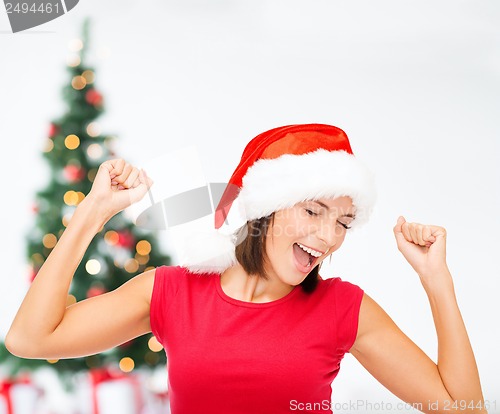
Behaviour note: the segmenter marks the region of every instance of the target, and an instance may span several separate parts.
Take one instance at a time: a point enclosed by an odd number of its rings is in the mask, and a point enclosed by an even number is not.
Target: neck
[[[293,290],[294,286],[284,283],[274,276],[270,276],[267,280],[257,275],[250,275],[245,272],[241,265],[238,264],[228,269],[221,274],[221,287],[227,295],[235,299],[248,302],[263,303],[277,300],[285,296]]]

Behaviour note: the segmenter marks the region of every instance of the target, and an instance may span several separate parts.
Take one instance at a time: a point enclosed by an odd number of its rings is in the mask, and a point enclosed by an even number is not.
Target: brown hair
[[[243,268],[249,275],[253,275],[269,279],[265,271],[265,264],[268,259],[265,247],[265,243],[269,227],[274,224],[274,212],[270,215],[262,218],[250,221],[239,231],[235,252],[236,258]],[[319,277],[319,269],[320,265],[316,265],[307,276],[300,284],[303,290],[307,293],[312,293],[317,286]]]

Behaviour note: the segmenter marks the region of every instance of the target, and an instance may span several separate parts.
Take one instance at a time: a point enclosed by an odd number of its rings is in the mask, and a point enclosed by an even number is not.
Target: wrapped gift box
[[[21,379],[0,379],[0,414],[32,414],[36,413],[38,401],[41,393],[39,389],[27,378]]]
[[[80,414],[141,414],[143,409],[143,392],[141,384],[137,376],[133,374],[127,374],[109,369],[96,369],[91,371],[79,379],[77,395],[78,403]]]

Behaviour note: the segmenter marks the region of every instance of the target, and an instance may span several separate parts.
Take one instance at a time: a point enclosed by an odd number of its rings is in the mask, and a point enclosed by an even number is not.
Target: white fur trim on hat
[[[249,168],[242,181],[242,188],[237,200],[243,205],[247,220],[252,220],[266,216],[278,210],[291,207],[299,202],[312,199],[329,198],[344,196],[351,196],[356,210],[356,218],[352,223],[352,228],[358,228],[368,220],[376,200],[376,191],[373,173],[361,162],[352,155],[344,151],[329,151],[321,149],[302,155],[285,154],[275,159],[261,159],[257,161]]]

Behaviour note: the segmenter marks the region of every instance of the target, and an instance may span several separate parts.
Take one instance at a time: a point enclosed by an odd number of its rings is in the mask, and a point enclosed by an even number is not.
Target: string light
[[[101,129],[98,123],[96,122],[92,122],[88,124],[86,130],[88,135],[92,137],[95,137],[101,134]]]
[[[128,357],[125,357],[121,359],[119,363],[119,368],[124,372],[130,372],[134,369],[135,365],[135,364],[132,358]]]
[[[106,292],[106,290],[103,284],[99,282],[97,283],[93,283],[90,287],[87,292],[87,298],[88,298],[101,295]]]
[[[36,253],[31,256],[32,261],[37,265],[39,265],[43,264],[45,259],[44,259],[42,255],[38,253]]]
[[[149,266],[145,268],[144,271],[148,271],[153,270],[156,268],[153,266]]]
[[[71,51],[76,52],[80,51],[83,47],[83,42],[81,39],[77,38],[70,40],[68,46]]]
[[[129,273],[132,273],[137,272],[138,268],[139,268],[139,264],[137,260],[133,258],[131,258],[126,261],[124,265],[124,269]]]
[[[100,144],[95,143],[88,146],[87,151],[88,156],[93,159],[97,159],[101,158],[103,154],[103,150]]]
[[[81,59],[79,55],[77,54],[72,54],[68,56],[66,62],[69,67],[76,67],[81,64]]]
[[[69,214],[64,215],[61,220],[64,227],[66,227],[68,226],[72,216],[72,214],[67,213]]]
[[[70,205],[70,206],[77,205],[79,202],[79,197],[78,193],[72,190],[68,190],[64,195],[63,199],[65,204]]]
[[[88,260],[85,266],[87,273],[92,274],[90,275],[95,275],[99,273],[101,269],[101,265],[99,261],[96,259],[92,259]]]
[[[77,75],[78,76],[74,76],[71,83],[73,88],[76,90],[81,90],[86,87],[87,82],[83,76]]]
[[[146,264],[149,260],[150,259],[149,255],[141,255],[137,253],[135,256],[135,258],[138,262],[141,266],[142,265]]]
[[[78,192],[76,193],[78,198],[77,204],[81,203],[84,199],[85,198],[85,194],[82,192]]]
[[[140,240],[136,245],[136,251],[141,255],[148,255],[151,251],[151,244],[146,240]]]
[[[67,297],[66,302],[66,307],[68,307],[76,303],[77,301],[76,297],[73,295],[69,294]]]
[[[98,170],[95,168],[93,168],[89,170],[87,174],[87,177],[90,182],[93,182],[97,173]]]
[[[54,147],[54,143],[52,139],[47,139],[45,143],[45,145],[43,149],[43,152],[47,153],[51,151]]]
[[[82,74],[82,75],[85,79],[87,83],[88,84],[92,84],[94,81],[95,76],[93,71],[89,70],[85,70]]]
[[[42,240],[42,243],[45,247],[50,249],[54,247],[57,243],[57,238],[54,234],[50,233],[49,233],[45,235]]]
[[[58,359],[48,359],[47,362],[51,364],[54,364],[58,362],[60,360]]]
[[[76,149],[80,145],[80,141],[79,137],[73,134],[69,134],[65,139],[65,145],[68,149],[72,150]]]
[[[63,213],[62,220],[62,224],[66,227],[67,227],[75,211],[75,210],[74,206],[64,206],[63,208],[62,215]]]
[[[149,339],[148,344],[148,346],[150,350],[154,352],[158,352],[162,350],[163,348],[163,347],[156,338],[157,337],[153,336]]]
[[[117,232],[112,230],[105,232],[104,238],[105,242],[109,244],[110,245],[115,245],[117,244],[119,240],[119,236]]]

